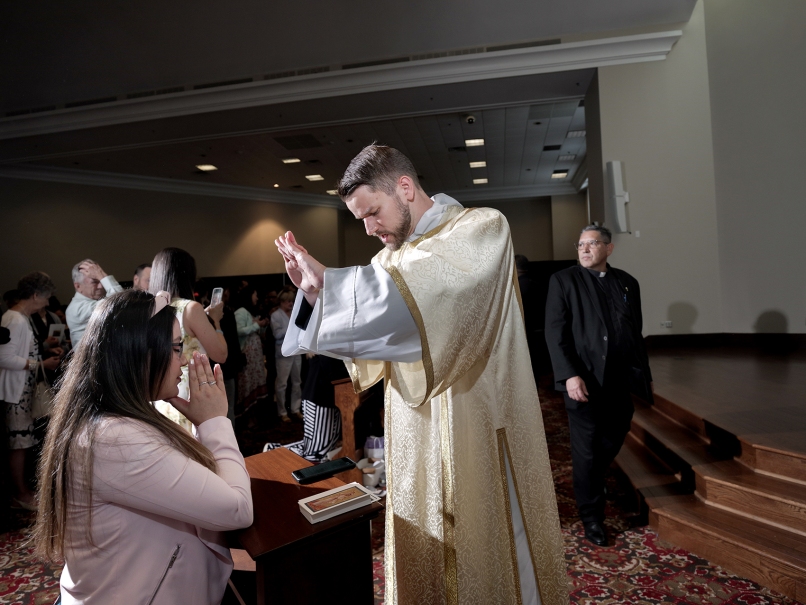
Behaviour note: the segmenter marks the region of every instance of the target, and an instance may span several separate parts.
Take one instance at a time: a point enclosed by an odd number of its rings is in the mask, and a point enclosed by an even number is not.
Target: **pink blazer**
[[[105,421],[95,437],[92,500],[87,504],[83,470],[74,463],[71,467],[73,489],[69,503],[65,555],[66,562],[61,578],[62,605],[172,605],[186,603],[214,605],[220,603],[233,565],[222,532],[251,526],[253,515],[250,482],[230,421],[224,417],[216,417],[198,426],[198,439],[213,453],[218,465],[217,475],[169,446],[164,437],[151,428],[135,420],[114,418]],[[91,507],[91,544],[87,538],[87,506]],[[79,435],[74,446],[80,451],[82,440]]]

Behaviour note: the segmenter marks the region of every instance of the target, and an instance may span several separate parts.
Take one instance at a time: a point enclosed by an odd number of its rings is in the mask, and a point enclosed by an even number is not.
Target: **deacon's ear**
[[[413,181],[409,176],[404,175],[398,178],[398,187],[402,189],[403,197],[405,201],[411,202],[414,200],[416,188]]]

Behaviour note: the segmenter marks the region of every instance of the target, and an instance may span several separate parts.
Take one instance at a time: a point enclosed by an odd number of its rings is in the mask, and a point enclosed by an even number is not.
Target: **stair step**
[[[757,473],[736,461],[723,461],[694,467],[696,476],[697,492],[707,503],[730,509],[744,515],[798,532],[806,538],[806,485],[792,482]]]
[[[633,491],[635,508],[645,524],[649,510],[646,502],[647,498],[691,493],[691,488],[684,489],[677,475],[630,435],[628,435],[626,440],[615,460],[617,464],[627,478]]]
[[[661,539],[698,555],[725,568],[731,572],[748,578],[799,601],[806,601],[806,542],[801,535],[768,525],[759,521],[738,516],[703,503],[694,496],[679,496],[671,498],[647,499],[652,507],[651,523],[656,529]]]
[[[656,393],[654,396],[654,409],[696,434],[703,439],[707,441],[707,437],[705,422],[701,417],[678,405]]]
[[[731,458],[727,455],[719,456],[711,452],[706,442],[696,434],[662,414],[649,407],[636,407],[632,425],[631,432],[633,437],[665,464],[675,472],[683,473],[683,483],[690,482],[693,489],[693,477],[690,467],[715,462],[721,459]]]
[[[679,483],[679,479],[673,471],[632,437],[629,434],[615,461],[630,480],[634,488],[647,495],[652,495],[653,488]]]
[[[741,446],[741,460],[747,465],[761,472],[768,473],[791,480],[806,483],[806,458],[803,454],[751,443],[745,439],[740,438]]]

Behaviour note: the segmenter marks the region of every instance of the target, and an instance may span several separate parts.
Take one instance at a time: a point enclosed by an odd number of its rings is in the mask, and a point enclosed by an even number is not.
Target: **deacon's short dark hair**
[[[350,163],[338,184],[337,189],[339,196],[344,199],[360,186],[365,185],[374,191],[379,190],[388,195],[394,195],[398,179],[402,176],[409,176],[418,188],[420,188],[417,173],[411,161],[401,152],[393,148],[383,145],[378,145],[373,143],[362,150]]]

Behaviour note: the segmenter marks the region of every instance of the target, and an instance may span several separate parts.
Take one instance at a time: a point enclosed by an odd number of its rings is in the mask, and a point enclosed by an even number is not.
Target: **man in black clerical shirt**
[[[604,526],[605,472],[619,451],[629,430],[633,412],[630,392],[651,401],[652,384],[647,355],[642,336],[642,315],[638,282],[626,272],[610,267],[607,261],[614,248],[609,229],[590,224],[582,230],[577,245],[579,264],[554,274],[550,280],[546,309],[545,335],[553,367],[556,388],[563,392],[569,420],[575,497],[587,540],[603,547],[608,542]]]

